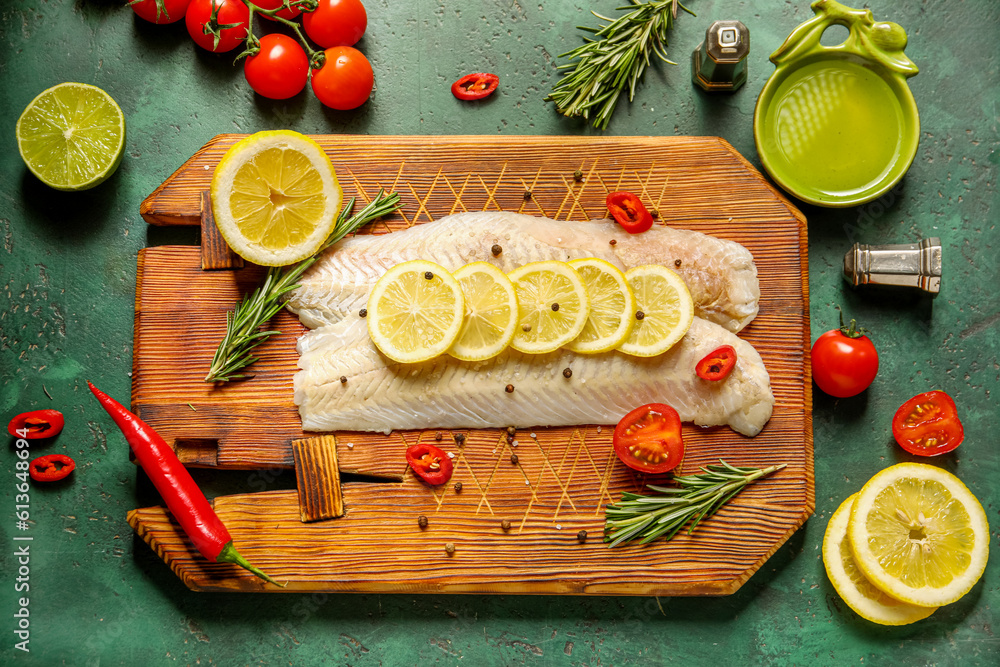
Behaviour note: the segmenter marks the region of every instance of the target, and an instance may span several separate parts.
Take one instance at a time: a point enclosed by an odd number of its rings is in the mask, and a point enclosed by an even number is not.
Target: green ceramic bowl
[[[812,5],[818,16],[796,28],[771,59],[777,66],[758,98],[754,118],[754,134],[758,153],[767,172],[784,189],[801,200],[821,206],[844,207],[865,203],[886,193],[901,179],[914,159],[919,141],[919,115],[906,79],[918,71],[902,52],[907,40],[904,30],[894,23],[874,23],[870,11],[849,9],[831,0],[819,0]],[[851,34],[843,44],[830,47],[819,44],[820,35],[833,23],[847,26]]]

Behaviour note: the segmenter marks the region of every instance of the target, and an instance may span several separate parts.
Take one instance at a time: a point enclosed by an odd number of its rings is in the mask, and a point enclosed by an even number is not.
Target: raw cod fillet
[[[697,317],[686,336],[666,354],[651,358],[632,357],[616,352],[582,356],[563,350],[544,355],[526,355],[510,349],[485,362],[463,362],[446,355],[418,364],[399,364],[381,355],[371,341],[364,320],[356,317],[306,333],[298,342],[301,370],[294,376],[294,397],[306,431],[389,431],[395,429],[521,427],[617,423],[629,410],[652,401],[672,405],[684,420],[703,426],[726,425],[747,436],[756,435],[771,416],[774,401],[767,373],[758,353],[750,344],[720,326]],[[710,352],[727,343],[737,350],[738,364],[723,382],[705,382],[695,376],[694,365]],[[573,369],[569,380],[562,375],[565,368]],[[512,394],[504,391],[507,384],[515,386]]]
[[[394,265],[416,258],[434,261],[451,271],[474,261],[488,261],[507,273],[531,261],[602,257],[622,270],[645,264],[664,264],[681,275],[692,294],[698,316],[738,332],[756,316],[760,294],[755,264],[749,251],[741,245],[693,231],[660,226],[638,235],[627,234],[618,224],[608,221],[571,222],[498,211],[456,214],[389,234],[356,236],[337,243],[301,278],[301,286],[291,294],[286,304],[309,329],[335,323],[365,307],[370,290],[381,275]],[[496,258],[490,250],[495,243],[503,248]]]

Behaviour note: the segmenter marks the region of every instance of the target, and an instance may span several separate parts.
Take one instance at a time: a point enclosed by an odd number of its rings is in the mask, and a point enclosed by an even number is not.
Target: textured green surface
[[[136,254],[141,246],[196,241],[192,230],[149,229],[137,214],[140,200],[214,134],[289,127],[307,133],[436,134],[591,134],[584,124],[562,119],[542,99],[554,81],[554,56],[579,43],[577,24],[594,24],[581,3],[504,0],[367,2],[370,24],[361,46],[373,63],[378,88],[368,105],[353,113],[324,110],[308,91],[288,103],[255,99],[230,57],[197,52],[181,24],[159,27],[136,20],[119,0],[26,0],[0,4],[0,352],[2,420],[27,408],[58,407],[67,414],[67,429],[55,442],[32,453],[66,452],[79,466],[65,485],[32,487],[30,531],[15,530],[13,447],[6,451],[0,495],[0,664],[218,664],[483,665],[776,664],[997,665],[1000,643],[993,624],[1000,601],[998,454],[996,434],[1000,306],[996,224],[997,198],[1000,3],[991,0],[899,2],[872,0],[876,19],[895,20],[911,35],[907,53],[922,71],[910,82],[922,117],[919,153],[904,182],[889,195],[860,208],[831,211],[802,206],[809,220],[813,337],[836,324],[836,303],[871,329],[881,355],[881,373],[866,395],[844,401],[815,394],[816,514],[735,596],[715,599],[574,598],[497,596],[210,595],[190,593],[125,524],[126,510],[158,502],[155,492],[129,462],[124,440],[86,390],[87,378],[122,400],[128,398]],[[933,388],[945,389],[958,401],[968,437],[956,455],[934,461],[959,475],[983,503],[991,523],[993,554],[982,581],[965,598],[912,627],[880,628],[857,617],[837,598],[823,571],[819,549],[827,520],[840,502],[879,469],[906,458],[892,442],[888,427],[895,408],[911,395]],[[806,2],[690,1],[697,18],[681,15],[670,50],[680,67],[654,66],[632,105],[619,107],[608,134],[721,135],[757,165],[750,124],[755,98],[773,68],[766,59],[793,27],[812,15]],[[17,154],[12,128],[23,107],[42,89],[68,79],[99,85],[119,102],[129,123],[126,155],[117,174],[95,190],[71,195],[48,190],[26,171]],[[938,299],[853,292],[840,279],[841,257],[852,242],[904,242],[939,235],[944,245],[944,287]],[[734,95],[710,96],[691,85],[688,59],[712,19],[741,19],[753,33],[747,84]],[[31,535],[30,655],[15,650],[14,533]],[[209,495],[294,486],[294,476],[200,472],[195,475]],[[501,90],[484,104],[462,105],[447,90],[459,74],[483,70],[501,75]],[[616,2],[601,0],[593,8],[610,13]]]

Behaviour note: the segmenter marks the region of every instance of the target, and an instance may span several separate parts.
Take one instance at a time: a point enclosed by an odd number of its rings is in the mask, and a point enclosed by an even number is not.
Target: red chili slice
[[[461,100],[477,100],[485,98],[492,94],[498,88],[499,76],[488,73],[473,73],[464,76],[452,84],[451,90],[454,96]]]
[[[34,481],[45,482],[56,481],[66,478],[75,468],[75,463],[73,459],[67,455],[57,454],[51,454],[34,459],[29,466],[29,474]]]
[[[60,433],[64,425],[64,418],[62,413],[53,409],[43,409],[22,413],[14,417],[8,424],[8,431],[12,436],[32,440],[52,437]]]
[[[934,456],[952,451],[960,445],[964,438],[964,429],[957,414],[957,408],[952,398],[942,391],[930,391],[915,396],[902,405],[897,411],[892,422],[892,433],[899,445],[912,454],[923,456]]]
[[[445,483],[451,478],[453,471],[453,465],[451,460],[443,450],[428,444],[419,444],[409,447],[406,451],[406,460],[415,474],[428,484],[434,486]]]
[[[684,454],[684,448],[681,431],[681,421],[676,410],[665,404],[652,403],[634,409],[621,419],[615,429],[613,439],[613,448],[623,463],[636,470],[649,473],[662,473],[670,471],[682,461]]]
[[[646,231],[651,228],[653,221],[652,216],[637,196],[629,192],[622,191],[609,193],[606,199],[606,205],[613,217],[628,233],[635,234]]]
[[[737,361],[737,355],[735,350],[732,346],[724,345],[713,351],[698,362],[696,366],[696,374],[701,378],[708,381],[719,381],[725,379],[733,369]]]

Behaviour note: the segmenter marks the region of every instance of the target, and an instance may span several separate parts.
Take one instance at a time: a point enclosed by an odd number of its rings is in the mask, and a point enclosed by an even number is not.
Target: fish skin
[[[631,235],[609,220],[578,222],[563,221],[499,211],[454,214],[390,234],[354,236],[336,243],[300,279],[301,286],[290,294],[286,304],[309,329],[334,323],[366,307],[368,295],[378,278],[394,265],[413,259],[429,259],[452,271],[473,261],[486,261],[506,272],[533,261],[599,257],[625,271],[635,266],[660,263],[677,272],[687,284],[695,304],[695,314],[735,332],[746,326],[757,315],[760,292],[752,254],[739,244],[693,231],[657,225],[642,234]],[[496,258],[490,250],[495,243],[504,249]]]
[[[300,371],[294,376],[294,396],[305,431],[390,431],[394,429],[523,427],[598,424],[615,424],[634,407],[651,402],[667,403],[677,410],[682,420],[705,426],[727,425],[747,436],[756,435],[771,416],[774,402],[768,375],[757,351],[748,343],[718,325],[696,317],[687,335],[669,351],[653,359],[633,357],[616,352],[580,356],[565,349],[543,355],[526,355],[510,349],[485,362],[463,362],[446,355],[418,364],[400,364],[381,355],[370,339],[364,319],[353,318],[306,333],[298,342]],[[695,363],[723,344],[736,348],[738,362],[725,381],[707,382],[695,376]],[[571,379],[563,377],[564,368],[572,369]],[[512,393],[504,391],[507,384],[515,386]]]

